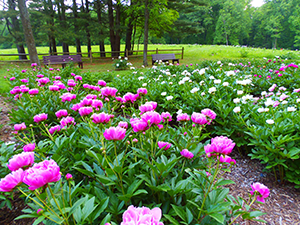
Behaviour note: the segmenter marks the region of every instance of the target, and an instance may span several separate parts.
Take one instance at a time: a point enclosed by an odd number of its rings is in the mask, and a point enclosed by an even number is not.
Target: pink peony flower
[[[145,88],[140,88],[137,90],[137,95],[138,93],[141,97],[141,95],[146,95],[147,93],[147,89]]]
[[[44,209],[38,209],[37,212],[38,215],[42,215],[44,211],[42,210]]]
[[[71,174],[69,173],[66,174],[66,179],[68,180],[73,178]]]
[[[232,140],[228,138],[223,136],[219,136],[211,139],[211,144],[204,146],[204,149],[207,155],[207,157],[211,157],[214,153],[218,153],[226,155],[230,154],[235,145]]]
[[[28,83],[28,79],[21,79],[21,82],[24,83]]]
[[[24,175],[24,171],[21,169],[16,170],[18,171],[14,171],[9,174],[0,180],[0,191],[3,192],[9,192],[13,190],[16,186],[20,185],[23,181]]]
[[[109,122],[112,115],[107,114],[103,112],[98,114],[94,113],[91,117],[91,118],[95,124],[103,123],[107,123]]]
[[[45,76],[43,74],[42,74],[35,75],[39,78],[43,78]]]
[[[71,100],[76,99],[76,94],[66,93],[65,93],[61,96],[60,97],[62,100],[62,102],[69,101],[73,101]]]
[[[76,74],[75,73],[71,73],[71,76],[76,76]]]
[[[134,103],[136,100],[136,95],[132,93],[126,93],[123,97],[124,103],[129,102]]]
[[[25,93],[29,91],[29,88],[27,87],[22,87],[21,90],[22,93]]]
[[[192,121],[197,124],[203,125],[207,123],[208,123],[206,115],[205,115],[201,113],[199,113],[193,112],[192,116],[191,117]]]
[[[22,152],[22,153],[15,155],[8,161],[8,167],[11,171],[15,171],[21,168],[23,169],[27,169],[26,168],[33,165],[34,161],[34,152]]]
[[[33,121],[37,123],[47,120],[48,116],[48,114],[43,113],[41,114],[35,115],[33,119],[35,120]]]
[[[75,78],[75,81],[81,81],[82,80],[82,76],[77,75],[73,78]]]
[[[43,78],[41,78],[37,80],[39,84],[40,85],[44,85],[50,82],[49,78],[45,77]]]
[[[50,159],[51,160],[46,160],[39,163],[32,165],[34,166],[25,171],[23,182],[28,185],[30,190],[34,190],[52,182],[56,182],[60,180],[61,176],[60,169],[56,162],[54,160]]]
[[[72,110],[77,111],[81,108],[81,104],[79,102],[78,104],[74,104],[71,108]]]
[[[146,112],[153,111],[154,110],[153,105],[147,102],[143,105],[139,106],[139,110],[141,111],[141,115],[142,114]]]
[[[103,80],[99,80],[98,82],[98,86],[99,85],[103,87],[107,86],[106,85],[106,82]]]
[[[81,106],[91,106],[93,103],[93,99],[87,98],[85,98],[80,102]]]
[[[115,141],[124,139],[126,134],[126,129],[119,127],[111,127],[107,129],[106,129],[103,134],[104,138],[108,140],[113,140]]]
[[[58,120],[59,118],[68,116],[68,111],[66,109],[62,109],[58,111],[54,114],[57,116]]]
[[[35,143],[31,143],[26,145],[23,147],[24,152],[30,152],[34,151],[35,147]]]
[[[49,85],[49,90],[52,91],[59,91],[60,89],[60,87],[55,85]]]
[[[21,131],[26,129],[26,126],[24,122],[20,124],[15,124],[14,126],[14,130],[17,131]]]
[[[91,94],[89,94],[84,98],[89,99],[97,99],[97,95]]]
[[[154,110],[155,110],[157,106],[157,102],[156,102],[151,101],[147,102],[147,104],[151,104]]]
[[[145,131],[148,129],[149,129],[148,124],[148,123],[143,120],[136,118],[134,119],[130,119],[130,122],[134,132]]]
[[[61,118],[60,125],[63,127],[68,126],[74,124],[75,124],[75,119],[73,117],[67,116],[69,117],[66,117],[62,119]]]
[[[16,79],[15,77],[12,77],[8,80],[12,81]]]
[[[214,120],[216,117],[216,113],[213,111],[207,108],[202,110],[201,109],[201,113],[205,115],[211,119]]]
[[[59,76],[55,76],[55,80],[60,80],[62,78]]]
[[[162,119],[163,117],[163,122],[165,122],[165,120],[170,121],[168,122],[172,121],[172,115],[168,112],[165,112],[161,113],[161,115]]]
[[[109,87],[105,87],[101,89],[101,95],[105,97],[115,97],[118,90],[115,88]]]
[[[274,100],[273,105],[274,108],[278,106],[280,103],[279,101],[275,101]]]
[[[90,89],[91,87],[91,85],[87,84],[83,84],[83,88]]]
[[[194,154],[191,152],[187,150],[189,149],[184,149],[179,153],[184,157],[190,159],[194,157]]]
[[[97,110],[101,109],[103,106],[103,104],[101,100],[94,99],[96,100],[92,100],[92,102],[91,106],[95,108]]]
[[[128,207],[128,208],[123,214],[122,216],[123,220],[120,225],[163,225],[163,223],[158,221],[161,219],[162,213],[161,209],[156,207],[151,210],[149,208],[145,207],[135,207],[132,205]]]
[[[260,183],[256,182],[251,185],[253,191],[250,191],[251,195],[254,195],[255,193],[255,192],[259,194],[259,196],[257,196],[257,201],[264,203],[265,203],[265,200],[264,199],[268,197],[270,193],[270,190],[264,185]]]
[[[236,160],[232,159],[230,156],[224,155],[220,155],[222,156],[218,157],[220,163],[227,163],[235,165],[236,164]]]
[[[93,112],[93,108],[91,107],[80,107],[82,108],[78,108],[80,109],[78,110],[80,115],[82,116],[86,116]]]
[[[70,79],[69,81],[68,79],[67,85],[70,87],[75,87],[77,83],[74,83],[76,82],[72,79]]]
[[[143,121],[147,122],[149,126],[150,126],[154,124],[158,125],[162,120],[162,118],[160,114],[156,112],[150,111],[152,112],[147,112],[142,115],[141,118]]]
[[[168,150],[172,145],[172,144],[168,142],[164,142],[160,141],[158,143],[158,147],[161,149]]]
[[[54,126],[50,128],[49,127],[49,132],[52,136],[55,132],[59,132],[61,129],[60,125],[55,125],[57,126]]]
[[[131,141],[134,143],[137,143],[138,141],[139,140],[135,138]]]
[[[189,121],[190,119],[189,115],[186,113],[182,113],[177,115],[177,120],[178,122]]]
[[[128,123],[124,121],[120,121],[118,124],[118,126],[123,128],[126,129],[128,128]]]

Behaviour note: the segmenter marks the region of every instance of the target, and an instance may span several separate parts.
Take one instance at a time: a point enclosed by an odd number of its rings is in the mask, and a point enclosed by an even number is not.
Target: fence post
[[[128,57],[128,49],[126,49],[125,56]]]
[[[158,54],[158,48],[156,48],[156,54]]]
[[[92,64],[92,51],[89,52],[90,56],[90,61]]]
[[[182,54],[181,59],[183,59],[184,51],[184,47],[182,47]]]

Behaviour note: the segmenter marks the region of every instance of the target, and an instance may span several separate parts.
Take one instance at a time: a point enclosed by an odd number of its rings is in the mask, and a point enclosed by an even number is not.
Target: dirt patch
[[[236,159],[236,166],[231,169],[231,173],[226,174],[225,178],[233,180],[236,184],[229,186],[231,195],[235,197],[240,196],[247,200],[249,198],[249,194],[252,189],[250,185],[255,182],[259,182],[267,186],[270,190],[270,196],[266,200],[265,204],[254,203],[255,208],[267,214],[260,217],[260,219],[267,221],[269,225],[300,225],[300,191],[294,188],[292,184],[288,183],[284,184],[275,183],[274,175],[269,173],[263,172],[264,168],[257,160],[252,160],[248,157],[244,157],[234,152],[232,157]],[[239,219],[240,224],[254,224],[263,224],[265,223],[243,221]]]
[[[8,114],[9,116],[10,111],[13,107],[13,104],[11,103],[6,103],[8,102],[8,98],[1,96],[0,97],[0,140],[5,142],[9,142],[14,140],[14,138],[11,133],[12,131],[12,124],[11,126]]]

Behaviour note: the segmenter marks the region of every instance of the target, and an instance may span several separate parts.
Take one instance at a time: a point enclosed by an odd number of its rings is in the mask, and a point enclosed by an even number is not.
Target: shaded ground
[[[268,214],[260,217],[267,221],[269,225],[300,225],[300,191],[295,189],[292,184],[281,184],[275,183],[274,175],[263,172],[263,167],[257,160],[251,160],[247,157],[243,157],[237,153],[233,153],[232,157],[236,159],[237,164],[231,171],[231,173],[226,175],[226,179],[231,179],[237,184],[229,186],[231,195],[244,197],[243,198],[248,200],[248,195],[251,189],[251,184],[255,182],[260,182],[270,188],[271,192],[269,198],[267,198],[265,204],[260,204],[254,203],[256,208]],[[13,219],[22,214],[21,210],[25,207],[22,200],[16,197],[13,203],[12,211],[6,207],[0,209],[0,225],[11,225],[15,224],[22,225],[32,224],[33,220],[31,219],[13,221],[15,220]],[[11,134],[12,127],[9,123],[8,114],[13,105],[4,103],[5,98],[0,95],[0,140],[7,142],[8,141],[13,141]],[[242,225],[248,224],[253,225],[261,223],[250,222],[239,220],[238,221]]]

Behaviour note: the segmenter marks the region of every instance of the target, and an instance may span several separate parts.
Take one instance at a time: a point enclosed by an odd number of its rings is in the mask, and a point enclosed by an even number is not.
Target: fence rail
[[[127,58],[143,57],[143,50],[134,50],[130,51],[126,50],[124,51],[114,51],[96,52],[92,51],[88,52],[62,52],[42,53],[38,53],[38,56],[57,55],[81,55],[83,59],[89,59],[92,63],[94,59],[105,59],[112,58],[120,56],[129,57]],[[180,55],[182,60],[183,59],[184,51],[184,47],[180,48],[182,49],[159,49],[157,48],[153,50],[148,50],[147,53],[151,53],[151,54],[147,54],[147,57],[150,57],[153,53],[158,54],[160,53],[158,52],[176,52],[175,55]],[[29,56],[29,54],[27,53],[22,53],[18,54],[0,54],[0,57],[4,57],[13,56],[17,57],[22,56]],[[8,60],[4,60],[0,59],[0,62],[28,62],[31,60],[18,59]]]

